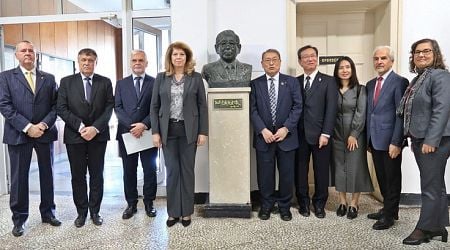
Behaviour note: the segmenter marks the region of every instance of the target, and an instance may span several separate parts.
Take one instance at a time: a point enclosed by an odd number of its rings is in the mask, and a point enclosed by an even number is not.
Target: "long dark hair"
[[[444,62],[443,56],[440,49],[439,45],[437,41],[433,39],[426,38],[417,41],[412,44],[410,53],[409,62],[409,69],[411,73],[417,73],[416,66],[414,63],[414,53],[418,45],[424,43],[430,43],[432,46],[434,56],[434,60],[433,65],[429,66],[435,69],[445,69],[447,68]]]
[[[350,89],[358,85],[358,83],[359,83],[357,78],[356,69],[355,65],[353,61],[350,57],[346,56],[342,56],[336,61],[334,71],[334,76],[338,87],[342,89],[342,85],[341,80],[338,75],[339,67],[341,62],[343,61],[347,61],[350,63],[351,69],[351,76],[349,80],[349,89]]]

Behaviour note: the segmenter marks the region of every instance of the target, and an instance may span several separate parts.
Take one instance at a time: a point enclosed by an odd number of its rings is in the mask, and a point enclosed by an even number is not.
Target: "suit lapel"
[[[287,84],[285,76],[280,73],[279,76],[278,92],[277,101],[277,114],[278,112],[278,111],[284,96],[286,96],[287,92]]]
[[[33,93],[20,67],[17,67],[14,72],[14,74],[15,74],[18,81],[26,88],[32,93]]]
[[[44,76],[46,75],[41,72],[37,70],[36,71],[36,79],[35,84],[36,82],[35,91],[35,95],[37,95],[39,91],[43,86],[45,84],[46,78]]]
[[[85,94],[85,84],[83,79],[82,81],[82,77],[80,73],[79,73],[75,75],[73,81],[74,79],[73,85],[74,83],[74,88],[77,93],[76,93],[82,101],[82,102],[88,105],[90,104],[86,101]],[[92,96],[92,90],[91,92],[91,98]],[[92,97],[91,100],[93,100]],[[93,85],[92,82],[91,84]],[[93,83],[93,80],[92,81]]]
[[[92,83],[91,91],[91,95],[90,102],[92,103],[95,98],[96,93],[97,95],[98,90],[100,87],[100,81],[99,83],[98,78],[96,74],[94,74],[92,80],[91,85]]]
[[[188,91],[192,84],[192,77],[188,75],[186,75],[185,78],[185,80],[183,92],[183,101],[186,100],[186,96]]]

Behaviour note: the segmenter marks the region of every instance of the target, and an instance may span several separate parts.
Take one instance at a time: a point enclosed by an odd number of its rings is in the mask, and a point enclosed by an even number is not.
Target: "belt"
[[[171,123],[184,123],[184,120],[170,118],[169,121]]]

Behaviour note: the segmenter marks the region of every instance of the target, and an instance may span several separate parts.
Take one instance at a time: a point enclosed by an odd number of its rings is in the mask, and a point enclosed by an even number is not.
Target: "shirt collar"
[[[310,75],[307,75],[305,72],[304,77],[305,83],[306,81],[306,77],[309,76],[310,76],[310,81],[312,82],[315,78],[319,70],[318,69],[314,70]]]
[[[93,75],[95,74],[93,74],[89,76],[85,76],[84,74],[80,73],[82,79],[84,82],[84,79],[88,77],[89,78],[92,80],[93,79]]]
[[[278,82],[279,80],[279,72],[274,76],[272,77],[266,74],[265,73],[267,81],[269,81],[271,77],[272,78],[273,78],[275,82]]]
[[[139,75],[132,73],[132,77],[133,81],[136,77],[141,77],[141,79],[144,79],[145,78],[145,74]]]
[[[25,76],[26,72],[30,72],[34,75],[36,75],[36,68],[31,69],[33,70],[28,70],[21,66],[20,67],[20,68],[23,74],[24,74]]]
[[[220,60],[220,61],[224,68],[234,69],[236,68],[236,60],[231,63],[228,63],[221,59]]]
[[[387,79],[388,75],[393,71],[392,67],[391,69],[381,76],[382,77],[383,77],[383,81]],[[380,77],[380,76],[377,76],[377,78]]]

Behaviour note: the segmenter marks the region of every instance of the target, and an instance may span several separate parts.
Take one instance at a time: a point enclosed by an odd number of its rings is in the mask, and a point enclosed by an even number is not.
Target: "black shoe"
[[[323,217],[324,219],[326,214],[324,208],[322,208],[316,207],[314,211],[316,217],[322,219]]]
[[[349,219],[353,219],[357,217],[358,215],[358,209],[357,207],[349,206],[348,212],[347,214],[347,218]]]
[[[403,240],[403,244],[408,245],[419,245],[422,243],[428,243],[429,241],[429,237],[421,230],[416,228],[408,237]]]
[[[281,210],[280,211],[280,218],[284,221],[288,221],[292,220],[292,213],[288,210],[285,211]]]
[[[122,219],[130,219],[136,212],[137,214],[137,207],[135,206],[127,206],[127,207],[124,211],[122,215]]]
[[[87,216],[82,215],[78,215],[78,216],[74,222],[75,226],[78,228],[79,228],[85,225],[86,217]]]
[[[430,231],[426,231],[427,236],[428,234],[429,239],[433,239],[435,237],[441,236],[441,241],[443,242],[447,242],[448,240],[448,231],[444,228],[443,230],[439,231],[432,232]]]
[[[337,216],[342,217],[346,215],[347,211],[346,205],[344,204],[340,204],[337,210],[336,211]]]
[[[310,215],[310,210],[309,206],[300,206],[299,208],[299,212],[302,216],[307,217],[311,216]]]
[[[258,214],[258,218],[262,220],[268,220],[270,217],[271,209],[261,208]]]
[[[157,210],[152,206],[146,206],[145,209],[146,213],[148,217],[156,217],[157,213]]]
[[[97,213],[93,214],[92,213],[91,217],[93,224],[99,226],[103,224],[103,218]]]
[[[168,219],[166,222],[167,227],[171,227],[175,225],[179,220],[179,218],[175,218],[171,219]]]
[[[53,216],[54,217],[46,218],[42,218],[42,223],[47,223],[51,225],[52,226],[59,226],[61,225],[61,221],[60,221]]]
[[[384,212],[383,209],[380,209],[378,212],[369,214],[368,213],[367,218],[375,220],[379,220],[384,216]],[[394,220],[398,220],[398,214],[395,214],[393,217]]]
[[[190,225],[191,223],[191,219],[190,218],[188,219],[182,219],[181,222],[182,226],[183,224],[183,227],[186,227]]]
[[[15,237],[19,237],[23,235],[24,234],[24,230],[25,230],[23,223],[22,225],[18,225],[13,227],[12,233]]]
[[[375,223],[372,227],[375,230],[384,230],[388,229],[394,225],[394,219],[383,217]]]

